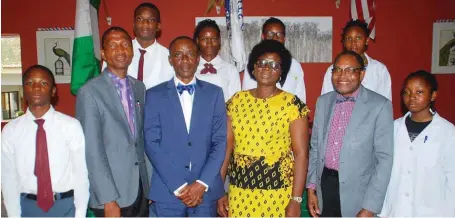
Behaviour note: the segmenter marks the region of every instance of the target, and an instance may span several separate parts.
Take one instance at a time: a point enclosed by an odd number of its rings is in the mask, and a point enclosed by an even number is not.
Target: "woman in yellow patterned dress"
[[[239,217],[277,217],[300,216],[300,204],[306,177],[308,161],[308,124],[307,115],[309,111],[305,104],[296,96],[281,90],[276,86],[277,82],[283,85],[291,64],[291,53],[280,43],[273,40],[264,40],[254,47],[249,58],[248,70],[257,82],[257,88],[236,93],[227,103],[228,125],[228,143],[225,160],[221,172],[223,180],[228,173],[230,180],[228,195],[218,200],[218,211],[222,216]]]

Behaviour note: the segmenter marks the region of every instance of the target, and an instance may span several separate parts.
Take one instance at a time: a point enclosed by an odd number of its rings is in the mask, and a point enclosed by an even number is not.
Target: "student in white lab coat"
[[[455,126],[440,116],[433,107],[437,93],[438,85],[434,75],[424,71],[418,71],[411,74],[406,78],[402,92],[404,103],[409,111],[405,116],[396,120],[394,124],[394,160],[391,177],[380,217],[409,216],[413,217],[424,216],[455,216]]]
[[[370,33],[367,25],[364,21],[356,20],[350,20],[343,29],[342,37],[343,49],[353,51],[362,56],[366,69],[365,76],[362,82],[362,85],[375,92],[382,95],[392,101],[391,92],[391,80],[389,72],[384,64],[372,58],[365,53],[368,47],[369,39],[368,37]],[[323,85],[321,95],[329,92],[334,91],[331,79],[333,65],[328,67],[328,68],[324,77]]]

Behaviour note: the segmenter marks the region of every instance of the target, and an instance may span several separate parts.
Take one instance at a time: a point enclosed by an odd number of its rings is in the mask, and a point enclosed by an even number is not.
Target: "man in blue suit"
[[[171,41],[169,48],[170,52],[169,61],[175,71],[175,76],[169,81],[158,85],[146,91],[144,130],[145,136],[145,147],[146,153],[153,166],[153,173],[150,192],[147,197],[154,202],[150,206],[150,211],[160,217],[178,217],[197,216],[212,217],[216,216],[216,201],[224,195],[223,183],[219,173],[225,157],[226,141],[226,114],[222,89],[209,83],[196,79],[195,74],[199,60],[199,52],[197,44],[190,37],[182,36]]]

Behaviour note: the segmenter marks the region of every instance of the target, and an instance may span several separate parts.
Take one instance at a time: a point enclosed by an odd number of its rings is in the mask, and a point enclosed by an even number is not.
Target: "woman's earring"
[[[436,112],[432,110],[434,109],[430,108],[429,109],[430,113],[433,115],[435,115]]]

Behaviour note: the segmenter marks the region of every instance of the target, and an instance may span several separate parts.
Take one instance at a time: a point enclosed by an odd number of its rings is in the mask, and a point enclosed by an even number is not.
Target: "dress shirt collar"
[[[107,67],[106,67],[103,73],[107,73],[114,83],[115,84],[121,84],[120,81],[122,80],[126,80],[126,83],[124,84],[128,84],[128,76],[127,76],[124,78],[123,79],[114,74],[109,71]]]
[[[372,63],[373,59],[366,54],[368,53],[364,53],[365,57],[366,58],[368,63],[365,67],[365,68],[369,66],[367,65],[370,65]]]
[[[356,101],[358,98],[359,92],[361,88],[361,86],[359,86],[359,88],[351,95],[353,96],[346,96],[349,97],[353,97]],[[341,95],[342,94],[337,94],[337,95],[336,99],[340,99],[347,98]]]
[[[146,48],[142,48],[142,47],[139,43],[136,38],[135,38],[132,43],[133,45],[134,52],[139,52],[138,48],[139,49],[145,50],[148,51],[144,54],[151,53],[152,53],[152,51],[156,48],[158,43],[156,39],[155,39],[154,43],[149,46]]]
[[[27,120],[33,121],[37,119],[43,119],[47,121],[51,121],[55,112],[55,110],[52,105],[51,105],[49,109],[42,117],[38,117],[38,118],[34,116],[32,112],[31,112],[29,108],[27,108],[27,110],[24,116],[28,119]]]
[[[203,66],[206,63],[211,63],[214,67],[215,69],[219,70],[219,67],[222,62],[222,60],[220,56],[221,55],[217,55],[213,60],[209,62],[207,61],[201,56],[200,59],[199,65]]]
[[[174,77],[174,83],[176,88],[179,83],[183,85],[196,84],[196,77],[194,76],[190,83],[186,84],[184,83],[175,76]]]

